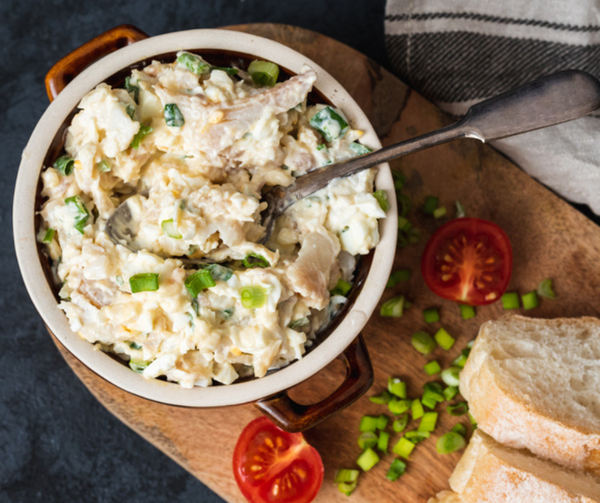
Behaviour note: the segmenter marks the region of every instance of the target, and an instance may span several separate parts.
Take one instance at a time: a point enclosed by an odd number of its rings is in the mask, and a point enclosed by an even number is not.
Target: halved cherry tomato
[[[485,220],[473,218],[456,218],[440,227],[430,238],[425,248],[421,265],[422,273],[426,283],[432,291],[441,297],[471,305],[482,305],[491,303],[499,299],[507,289],[512,271],[512,249],[507,235],[498,225]]]
[[[252,503],[308,503],[314,499],[322,485],[324,470],[322,460],[316,449],[308,444],[301,433],[289,433],[282,430],[265,417],[261,417],[250,422],[242,432],[235,447],[233,459],[233,469],[236,481],[245,498]]]

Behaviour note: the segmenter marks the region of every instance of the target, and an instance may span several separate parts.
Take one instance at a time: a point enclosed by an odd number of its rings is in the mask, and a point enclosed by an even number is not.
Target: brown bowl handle
[[[134,26],[125,24],[113,28],[92,39],[67,55],[57,62],[48,72],[45,79],[46,90],[51,103],[65,87],[83,70],[99,59],[123,47],[148,38],[146,34]]]
[[[309,405],[301,405],[290,398],[286,391],[265,399],[257,401],[255,405],[278,426],[289,432],[299,432],[311,428],[336,412],[346,407],[358,399],[369,389],[373,382],[373,369],[363,337],[360,334],[340,356],[346,366],[346,376],[343,383],[328,397],[315,404]]]

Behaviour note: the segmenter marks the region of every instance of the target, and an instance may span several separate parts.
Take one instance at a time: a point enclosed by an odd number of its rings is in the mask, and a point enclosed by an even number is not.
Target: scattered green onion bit
[[[385,404],[387,405],[392,399],[393,398],[390,392],[386,390],[385,390],[379,395],[369,397],[369,399],[372,403],[379,404]],[[291,325],[290,328],[292,328]]]
[[[476,428],[477,426],[477,422],[473,416],[472,416],[470,412],[469,411],[468,416],[470,421],[472,425]]]
[[[129,282],[132,293],[135,293],[147,291],[155,291],[159,289],[158,274],[156,273],[141,273],[130,277]]]
[[[416,399],[412,402],[411,406],[411,410],[412,418],[416,420],[420,418],[424,415],[424,411],[423,406],[420,400]],[[434,405],[435,407],[435,403],[434,401]]]
[[[509,293],[505,293],[501,298],[503,309],[507,310],[518,309],[520,307],[518,294],[515,292],[511,292]]]
[[[556,297],[555,293],[552,287],[552,279],[545,279],[538,285],[537,289],[537,293],[539,296],[551,299],[555,299]]]
[[[161,227],[165,235],[171,238],[176,239],[181,239],[182,235],[178,231],[174,223],[173,219],[170,219],[161,221]]]
[[[273,87],[276,83],[280,72],[279,66],[273,63],[265,61],[256,60],[251,62],[247,70],[255,84]]]
[[[176,61],[179,64],[185,67],[196,75],[200,75],[209,71],[210,65],[203,60],[200,56],[187,52],[182,52],[178,57]]]
[[[454,386],[447,386],[443,391],[444,398],[448,401],[452,400],[458,393],[459,391],[458,387]]]
[[[440,320],[440,316],[438,310],[435,308],[428,308],[430,309],[426,309],[423,311],[424,321],[427,323],[432,323],[437,322]]]
[[[455,340],[444,328],[440,328],[434,337],[439,346],[446,350],[451,349],[455,342]]]
[[[408,459],[409,455],[414,450],[415,444],[403,436],[396,444],[392,449],[394,453],[403,458]]]
[[[364,449],[371,448],[377,445],[378,437],[374,432],[364,432],[359,436],[358,440],[358,444],[360,448],[364,450]]]
[[[403,194],[397,194],[398,210],[399,217],[407,217],[410,211],[412,205],[412,201],[407,195]]]
[[[73,172],[74,164],[74,159],[66,155],[62,156],[55,160],[53,166],[57,171],[66,176],[69,176]]]
[[[389,209],[390,205],[386,194],[385,191],[381,190],[377,190],[373,192],[373,195],[377,201],[378,201],[379,205],[383,211],[387,211]]]
[[[388,408],[390,412],[396,415],[401,415],[408,411],[411,407],[412,400],[402,399],[403,400],[392,399],[388,404]]]
[[[136,103],[139,103],[139,93],[140,89],[138,86],[131,83],[131,77],[126,77],[125,80],[125,89],[133,98]]]
[[[388,391],[399,398],[406,399],[407,397],[406,382],[402,382],[399,378],[394,378],[390,377],[388,380]]]
[[[347,496],[350,496],[357,486],[357,482],[353,482],[343,482],[338,484],[338,490]]]
[[[136,110],[134,106],[130,105],[127,105],[126,108],[126,112],[128,116],[132,119],[133,119]]]
[[[210,271],[212,278],[216,281],[227,281],[231,278],[233,274],[232,270],[226,267],[219,264],[210,264],[203,269]],[[308,321],[306,317],[302,319]]]
[[[395,287],[398,283],[410,280],[411,275],[411,271],[407,269],[402,270],[394,271],[390,274],[386,287],[389,288]]]
[[[433,351],[437,345],[434,339],[430,335],[423,331],[419,331],[412,335],[411,342],[412,346],[420,353],[424,355],[428,355],[433,352]]]
[[[364,432],[374,432],[376,431],[379,418],[378,417],[365,415],[361,419],[359,427],[359,431]]]
[[[134,372],[139,373],[143,373],[144,370],[149,364],[150,363],[142,360],[131,359],[129,362],[129,366]]]
[[[390,436],[389,432],[381,431],[377,442],[377,449],[383,453],[387,453],[389,442]]]
[[[359,472],[358,470],[350,469],[341,469],[336,472],[335,477],[335,483],[350,482],[355,482],[358,480]]]
[[[466,402],[461,402],[453,406],[451,405],[447,406],[446,410],[450,415],[455,416],[461,416],[467,413],[468,411],[468,406]]]
[[[525,310],[533,309],[539,306],[539,301],[536,290],[521,296],[522,303]]]
[[[48,228],[43,238],[42,237],[42,242],[45,243],[49,244],[52,243],[53,240],[55,235],[55,230],[51,228]]]
[[[89,219],[90,214],[79,195],[64,199],[66,205],[76,212],[74,218],[74,228],[84,235],[84,229]]]
[[[358,156],[366,154],[372,152],[372,149],[369,148],[357,142],[353,142],[349,144],[349,146],[357,155]]]
[[[402,231],[407,231],[411,229],[413,225],[409,222],[407,218],[400,216],[398,218],[398,229]]]
[[[423,213],[427,214],[428,215],[433,215],[436,208],[437,208],[439,200],[437,197],[433,196],[427,196],[423,205],[422,209]]]
[[[253,309],[262,307],[266,302],[268,297],[268,293],[266,288],[259,286],[248,286],[242,288],[240,294],[242,306],[248,309]]]
[[[409,419],[407,414],[403,414],[397,419],[392,423],[392,429],[396,432],[402,432],[406,427],[408,423],[408,419]]]
[[[380,310],[380,315],[383,317],[400,317],[403,315],[404,303],[405,299],[403,295],[399,295],[391,298],[383,304]]]
[[[457,433],[462,436],[465,437],[467,433],[467,428],[462,424],[458,423],[453,427],[451,431]]]
[[[346,297],[349,292],[351,289],[351,284],[341,279],[340,278],[336,284],[336,285],[330,293],[331,296],[340,295]]]
[[[451,367],[441,372],[441,377],[445,384],[456,387],[459,385],[459,376],[461,369],[457,367]]]
[[[192,297],[195,298],[199,295],[199,293],[207,289],[215,286],[216,284],[209,270],[203,269],[195,272],[186,278],[185,283],[184,281],[185,286]]]
[[[164,110],[164,118],[167,126],[174,127],[182,127],[185,123],[184,118],[179,108],[176,104],[171,103],[165,105]]]
[[[367,448],[359,457],[355,463],[364,471],[368,471],[374,467],[380,460],[379,456],[371,448]]]
[[[138,149],[142,142],[145,137],[153,131],[153,127],[141,125],[138,131],[133,138],[129,148]]]
[[[341,113],[330,107],[326,107],[321,110],[312,116],[309,122],[311,127],[312,127],[321,133],[327,142],[343,137],[349,129],[349,125]]]
[[[462,369],[465,365],[470,352],[470,349],[466,349],[462,350],[461,353],[452,363],[453,366],[458,367]]]
[[[243,266],[247,268],[256,268],[254,267],[266,268],[270,266],[270,264],[264,256],[254,253],[249,253],[242,261]]]
[[[447,213],[446,207],[443,206],[435,209],[434,208],[433,214],[434,218],[438,219],[446,215]]]
[[[137,343],[133,341],[131,342],[129,342],[129,344],[130,348],[135,350],[139,350],[143,347]]]
[[[405,437],[412,441],[414,444],[421,442],[426,439],[430,437],[430,433],[427,431],[423,431],[413,430],[415,431],[410,431],[405,433]]]
[[[209,68],[211,72],[215,70],[224,71],[227,75],[232,76],[236,75],[240,72],[237,68],[229,67],[222,67],[212,66]]]
[[[431,432],[435,430],[435,428],[438,416],[438,412],[426,412],[423,416],[419,425],[418,430],[420,432]]]
[[[437,374],[441,372],[441,368],[438,362],[434,360],[434,361],[427,363],[424,367],[425,372],[429,375],[433,375]]]
[[[466,442],[463,436],[455,432],[449,432],[439,437],[436,448],[438,453],[443,454],[447,454],[455,452],[462,449],[466,446]]]
[[[472,306],[464,304],[459,304],[461,316],[463,320],[467,320],[472,318],[476,316],[475,308]]]
[[[378,417],[377,428],[379,430],[384,430],[389,422],[389,417],[383,414],[382,414]]]
[[[396,190],[399,191],[403,189],[405,185],[406,181],[406,176],[402,173],[401,172],[392,170],[392,174],[394,181],[394,185]]]
[[[100,162],[96,164],[98,171],[102,173],[111,171],[111,167],[110,166],[105,160],[101,160]]]
[[[424,394],[421,399],[421,404],[422,402],[423,406],[427,407],[432,410],[435,409],[436,406],[438,402],[431,396]]]
[[[395,459],[391,464],[386,476],[387,479],[393,482],[397,480],[401,476],[405,473],[406,468],[406,464],[399,459]]]

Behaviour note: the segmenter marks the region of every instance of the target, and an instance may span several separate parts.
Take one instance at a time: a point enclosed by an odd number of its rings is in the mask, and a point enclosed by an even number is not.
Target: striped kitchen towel
[[[393,69],[402,80],[451,114],[461,116],[474,103],[550,73],[573,68],[584,70],[600,79],[600,1],[586,0],[388,0],[385,21],[386,44]],[[600,214],[600,112],[576,121],[493,142],[493,146],[504,153],[530,174],[571,201],[588,205],[596,214]]]

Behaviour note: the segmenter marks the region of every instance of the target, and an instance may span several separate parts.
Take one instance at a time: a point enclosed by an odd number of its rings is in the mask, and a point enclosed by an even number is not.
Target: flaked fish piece
[[[303,242],[297,260],[288,268],[287,277],[293,290],[299,293],[305,298],[308,305],[315,309],[323,309],[329,301],[329,283],[332,269],[336,262],[340,248],[339,241],[328,233],[314,231],[307,234]]]

